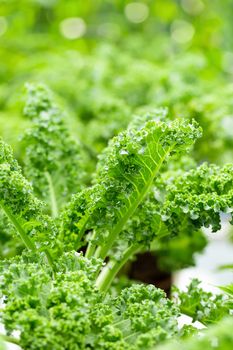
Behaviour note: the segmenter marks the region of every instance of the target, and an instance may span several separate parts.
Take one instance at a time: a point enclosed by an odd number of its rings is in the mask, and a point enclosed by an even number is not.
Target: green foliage
[[[226,165],[220,169],[220,168],[214,165],[203,164],[196,169],[192,170],[180,177],[178,176],[172,184],[168,188],[168,196],[164,206],[165,208],[165,215],[176,217],[181,210],[185,214],[187,214],[197,227],[207,227],[211,226],[214,233],[216,231],[221,227],[220,222],[220,212],[232,213],[233,191],[233,180],[232,176],[233,168],[231,164]]]
[[[136,117],[125,131],[114,137],[100,154],[92,185],[88,187],[82,182],[83,172],[77,175],[80,159],[79,147],[72,141],[57,108],[45,88],[30,86],[25,114],[32,119],[31,129],[25,135],[26,153],[23,171],[13,156],[11,148],[1,140],[0,186],[1,194],[2,238],[6,248],[12,235],[16,235],[30,252],[1,262],[1,279],[0,284],[4,307],[1,311],[1,319],[11,340],[15,331],[19,331],[19,340],[13,338],[13,342],[18,342],[23,349],[87,349],[146,349],[173,337],[183,337],[193,333],[193,328],[178,330],[177,319],[181,311],[207,324],[221,319],[229,310],[231,299],[220,296],[214,297],[197,288],[197,282],[193,282],[187,295],[180,292],[178,306],[166,298],[163,292],[154,287],[134,284],[115,294],[108,292],[115,277],[123,266],[139,251],[152,249],[161,253],[167,241],[173,245],[174,240],[188,239],[189,251],[184,261],[189,263],[195,251],[202,249],[205,243],[192,246],[193,242],[201,240],[199,231],[202,226],[212,226],[214,231],[220,228],[220,215],[221,211],[232,212],[232,165],[221,167],[204,164],[196,168],[186,154],[201,135],[201,129],[195,121],[189,122],[183,119],[170,120],[163,108]],[[50,197],[51,216],[47,215],[49,211],[45,198]],[[32,184],[26,179],[23,173],[32,180]],[[85,250],[85,258],[82,253],[73,252]],[[60,179],[56,185],[56,176]],[[170,247],[170,256],[174,249]]]
[[[201,253],[208,243],[207,239],[201,230],[196,230],[191,223],[186,224],[184,220],[183,226],[177,234],[173,237],[167,236],[162,238],[157,246],[154,246],[155,252],[159,259],[159,265],[162,270],[169,271],[174,271],[191,266],[195,266],[195,253]],[[187,236],[187,231],[189,233]]]
[[[36,194],[47,201],[50,197],[52,215],[57,217],[59,207],[69,200],[72,193],[79,191],[83,184],[84,176],[84,161],[80,144],[72,139],[65,124],[64,117],[61,112],[53,101],[50,93],[44,86],[40,85],[36,86],[27,84],[28,96],[24,110],[25,116],[33,120],[31,128],[25,132],[23,139],[26,151],[24,162],[24,171],[26,175],[32,183]]]
[[[2,2],[1,33],[1,53],[0,116],[1,120],[0,131],[6,140],[12,143],[17,143],[17,131],[24,131],[25,119],[19,118],[18,97],[15,91],[27,81],[43,81],[54,90],[66,101],[73,117],[76,133],[95,155],[104,147],[110,138],[126,127],[132,116],[139,108],[148,107],[168,106],[171,117],[195,117],[205,131],[204,136],[195,146],[195,158],[201,161],[206,160],[222,163],[229,159],[232,146],[232,139],[230,131],[232,127],[231,116],[232,105],[231,62],[232,43],[230,10],[231,0],[227,1],[223,8],[217,1],[199,1],[194,6],[192,1],[179,2],[158,0],[155,5],[152,0],[143,4],[148,14],[141,23],[133,23],[127,15],[127,2],[114,3],[103,1],[99,1],[93,5],[89,2],[77,4],[74,0],[68,1],[30,1],[26,14],[24,9],[28,1],[19,2],[14,1]],[[84,21],[84,32],[73,39],[65,34],[64,27],[65,21],[77,17]],[[186,32],[190,33],[190,37],[182,36]],[[8,121],[4,123],[6,116]]]
[[[0,233],[1,231],[0,238],[0,259],[8,258],[20,253],[22,250],[22,246],[21,241],[17,236],[17,231],[15,231],[14,227],[9,221],[3,211],[1,209],[0,214]]]
[[[107,91],[102,98],[103,93],[102,91],[101,97],[96,100],[92,97],[87,101],[87,105],[84,110],[80,112],[80,117],[83,121],[84,126],[83,129],[84,132],[81,136],[83,143],[92,147],[93,152],[100,152],[107,145],[108,141],[120,131],[124,130],[127,126],[131,118],[131,110],[124,100],[116,97],[108,96]],[[86,128],[88,129],[88,133],[84,133]]]
[[[192,317],[193,321],[197,321],[197,320],[206,325],[216,323],[225,316],[229,315],[231,311],[232,301],[232,295],[222,295],[220,294],[214,295],[210,292],[206,292],[201,288],[199,287],[200,281],[194,278],[188,287],[187,286],[187,291],[179,291],[175,287],[174,290],[175,297],[180,308],[181,312]]]
[[[91,273],[93,274],[94,267],[89,267],[89,262],[84,263],[82,257],[76,258],[73,253],[57,261],[60,270],[56,273],[56,278],[52,278],[52,271],[47,265],[39,261],[31,261],[27,256],[12,262],[8,268],[1,285],[3,295],[6,295],[8,300],[4,312],[3,320],[9,333],[15,329],[21,331],[21,344],[23,348],[32,349],[47,347],[49,349],[62,349],[65,343],[68,350],[76,343],[76,348],[83,348],[86,340],[86,334],[90,326],[89,314],[92,305],[98,302],[99,296],[97,292],[93,287]],[[12,317],[16,322],[11,322]],[[38,260],[34,256],[32,260]]]
[[[99,253],[101,257],[105,258],[107,252],[129,219],[147,194],[155,178],[159,173],[162,166],[167,160],[170,154],[178,153],[184,151],[191,146],[195,139],[200,136],[200,130],[195,123],[189,124],[184,121],[176,121],[168,123],[162,122],[148,122],[139,130],[129,128],[126,132],[121,133],[110,142],[108,147],[100,155],[95,178],[95,185],[88,192],[84,190],[83,198],[86,198],[87,192],[89,200],[83,203],[82,195],[78,194],[76,202],[72,201],[72,206],[74,213],[70,212],[70,208],[66,209],[63,217],[65,222],[70,219],[66,217],[67,213],[72,216],[77,212],[75,228],[73,232],[77,232],[77,226],[82,234],[84,225],[89,230],[94,229],[95,233],[91,239],[94,245],[99,244],[103,246]],[[85,210],[85,205],[87,209],[81,217],[80,210]],[[68,230],[65,235],[69,234]]]
[[[1,262],[1,276],[0,281],[3,305],[0,315],[9,335],[0,335],[0,349],[1,339],[18,344],[24,349],[79,349],[148,350],[171,338],[175,339],[175,343],[163,345],[169,349],[232,348],[232,319],[221,320],[232,308],[232,285],[222,287],[223,295],[214,296],[198,287],[198,282],[194,280],[188,288],[188,292],[178,292],[179,298],[173,302],[166,298],[163,292],[153,287],[126,282],[116,284],[115,275],[139,252],[150,250],[159,258],[159,264],[170,271],[194,264],[195,252],[201,252],[207,243],[202,231],[203,226],[212,228],[214,232],[221,228],[221,213],[226,212],[232,218],[233,196],[232,165],[225,165],[232,157],[232,94],[232,0],[223,3],[207,0],[157,1],[104,1],[10,0],[1,2],[0,33],[1,48],[0,87],[0,136],[14,147],[14,157],[10,147],[0,140],[0,254]],[[218,322],[215,328],[206,331],[203,337],[199,337],[193,326],[177,327],[177,317],[183,312],[207,325]],[[28,80],[37,83],[27,85],[26,106],[22,109],[17,92]],[[60,103],[68,113],[64,114],[50,92],[41,81],[55,91]]]
[[[32,187],[28,181],[23,177],[22,172],[18,164],[13,158],[12,150],[1,140],[0,145],[2,151],[1,158],[1,199],[1,206],[7,210],[10,210],[12,214],[21,217],[25,220],[29,220],[37,215],[41,208],[41,203],[33,197],[33,192]]]
[[[201,336],[197,337],[192,337],[182,342],[174,342],[163,345],[164,346],[155,347],[152,349],[161,350],[199,350],[200,348],[204,348],[207,350],[219,349],[220,350],[227,350],[232,348],[233,342],[232,328],[233,324],[233,317],[228,317],[209,329],[201,332]]]
[[[0,146],[2,151],[1,155],[0,172],[0,198],[1,218],[4,212],[10,223],[6,223],[10,229],[6,231],[6,227],[3,226],[5,219],[3,219],[1,239],[4,241],[4,236],[8,243],[8,238],[12,231],[19,236],[26,247],[33,250],[37,248],[46,249],[50,245],[54,247],[55,245],[54,239],[56,235],[56,227],[51,218],[43,214],[43,203],[34,196],[31,184],[26,180],[18,163],[14,160],[11,148],[0,139]]]
[[[151,286],[136,285],[126,289],[117,297],[113,299],[104,300],[102,295],[93,285],[95,274],[100,262],[95,259],[86,259],[81,255],[77,255],[72,252],[60,257],[57,262],[57,272],[53,275],[52,271],[39,255],[24,255],[20,258],[15,259],[10,263],[2,264],[3,277],[1,281],[2,294],[7,298],[2,319],[9,334],[16,330],[20,330],[20,345],[26,349],[78,349],[92,348],[97,349],[141,349],[146,345],[154,344],[162,340],[168,339],[174,334],[178,332],[176,318],[178,310],[171,301],[165,298],[165,293]]]

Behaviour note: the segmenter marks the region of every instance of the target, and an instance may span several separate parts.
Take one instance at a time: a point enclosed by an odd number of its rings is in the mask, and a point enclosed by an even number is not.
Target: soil
[[[135,280],[140,281],[144,283],[152,284],[164,290],[169,297],[171,291],[172,277],[171,273],[166,272],[161,270],[158,265],[158,260],[155,255],[148,252],[138,254],[136,259],[131,265],[128,270],[127,274],[129,278]]]

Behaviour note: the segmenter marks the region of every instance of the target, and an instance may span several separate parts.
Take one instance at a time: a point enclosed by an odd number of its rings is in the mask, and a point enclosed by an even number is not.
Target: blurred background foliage
[[[59,103],[66,111],[67,125],[75,138],[79,139],[88,153],[87,162],[92,161],[90,172],[94,169],[98,153],[105,147],[109,139],[127,126],[135,114],[150,112],[159,107],[167,107],[169,118],[183,117],[196,119],[204,129],[203,137],[197,143],[193,151],[194,158],[198,163],[208,161],[223,164],[232,160],[233,138],[233,29],[232,22],[233,0],[151,0],[139,1],[107,0],[0,0],[0,135],[13,146],[17,157],[20,161],[24,152],[19,136],[31,122],[23,114],[23,87],[26,82],[42,82],[53,90]],[[171,261],[167,260],[167,264],[171,266],[180,254],[181,246],[192,247],[187,252],[202,250],[206,243],[202,234],[192,240],[174,241],[169,245]],[[187,253],[177,268],[193,264],[193,256]]]
[[[57,95],[69,113],[71,129],[91,150],[95,155],[106,145],[107,140],[127,125],[133,115],[147,105],[147,109],[167,105],[171,117],[194,117],[204,127],[204,138],[196,145],[195,156],[198,161],[208,160],[220,163],[226,162],[231,155],[233,122],[232,114],[233,94],[233,30],[231,14],[233,9],[233,0],[148,0],[142,1],[104,0],[87,1],[71,0],[0,0],[0,7],[0,124],[0,132],[7,141],[17,145],[18,134],[28,123],[21,115],[21,100],[22,87],[26,81],[39,81],[48,85]],[[19,156],[21,150],[17,148]]]

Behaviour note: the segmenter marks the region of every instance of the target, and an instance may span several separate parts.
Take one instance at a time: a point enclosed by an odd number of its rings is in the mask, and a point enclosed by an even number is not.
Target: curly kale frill
[[[213,232],[221,229],[221,216],[222,212],[228,213],[229,219],[232,214],[233,206],[233,169],[232,165],[227,165],[221,168],[215,165],[209,165],[205,163],[200,166],[186,172],[181,170],[178,174],[170,171],[163,173],[161,178],[155,182],[152,190],[146,200],[142,202],[133,216],[128,222],[121,234],[121,239],[126,240],[131,244],[139,243],[141,247],[143,246],[147,249],[152,248],[161,259],[161,265],[173,270],[193,264],[194,252],[200,251],[206,246],[206,240],[200,230],[203,226],[208,227],[212,227]]]
[[[0,146],[3,151],[1,155],[0,172],[0,177],[1,181],[0,184],[1,194],[0,199],[2,207],[7,210],[11,211],[13,215],[19,216],[28,221],[38,213],[36,212],[41,210],[42,203],[33,196],[33,190],[31,184],[23,177],[21,169],[18,164],[13,158],[13,153],[10,147],[0,140]]]
[[[123,289],[116,301],[117,312],[120,316],[130,320],[131,328],[131,332],[139,332],[143,334],[138,337],[136,336],[131,336],[131,340],[135,341],[137,338],[136,344],[144,345],[145,347],[151,343],[156,343],[170,336],[168,334],[177,334],[177,316],[179,315],[179,311],[172,301],[166,298],[165,294],[162,290],[158,289],[151,285],[136,285],[136,284],[131,287]]]
[[[57,106],[53,99],[49,90],[42,85],[35,86],[33,85],[27,85],[28,96],[24,110],[24,115],[32,120],[32,125],[30,129],[26,131],[23,137],[24,145],[26,152],[24,160],[24,172],[33,185],[33,187],[39,197],[50,203],[52,214],[57,217],[59,208],[63,206],[70,198],[72,193],[78,192],[83,187],[85,176],[85,171],[84,152],[79,142],[73,140],[65,123],[65,118],[63,113]]]
[[[124,290],[119,296],[113,299],[104,299],[102,294],[94,287],[94,278],[100,263],[96,258],[86,259],[82,255],[71,252],[60,257],[57,262],[57,270],[55,274],[38,255],[24,255],[9,263],[2,263],[1,271],[2,275],[0,283],[5,305],[1,317],[9,335],[18,330],[20,334],[18,342],[23,349],[33,350],[52,349],[61,350],[88,349],[126,349],[130,350],[137,349],[144,349],[144,346],[158,343],[178,333],[177,323],[176,319],[179,312],[172,302],[165,298],[164,292],[152,286],[137,285]]]
[[[27,181],[23,175],[20,167],[14,158],[11,148],[0,139],[1,156],[0,163],[0,206],[1,210],[9,220],[11,229],[12,232],[12,225],[14,228],[13,232],[17,233],[27,248],[35,250],[36,246],[41,248],[53,245],[54,239],[57,234],[55,225],[49,217],[43,214],[43,203],[34,196],[32,185]]]
[[[181,312],[191,317],[192,317],[193,322],[198,321],[205,325],[212,324],[216,323],[224,317],[230,315],[232,311],[233,299],[233,293],[228,295],[216,294],[216,295],[209,292],[204,291],[200,286],[201,282],[197,279],[193,279],[191,283],[187,287],[187,291],[181,291],[174,287],[173,288],[173,295],[176,300],[176,302],[179,307]]]
[[[108,289],[113,277],[129,259],[132,256],[137,252],[144,249],[149,249],[161,252],[168,244],[170,248],[170,252],[166,247],[166,256],[170,254],[170,264],[174,258],[172,254],[176,255],[173,244],[175,239],[178,243],[182,242],[182,238],[186,237],[186,247],[189,248],[184,258],[178,258],[178,262],[172,267],[175,269],[183,264],[189,264],[193,262],[194,252],[202,250],[207,242],[199,230],[202,226],[212,227],[213,231],[220,229],[221,225],[220,218],[221,212],[231,212],[233,207],[232,194],[233,173],[231,164],[222,168],[212,165],[203,164],[198,168],[185,172],[181,175],[177,175],[175,179],[170,179],[171,184],[160,184],[156,189],[156,181],[152,189],[145,200],[141,202],[133,214],[128,220],[119,234],[119,239],[110,245],[116,249],[110,253],[111,259],[101,273],[97,280],[97,284],[102,291]],[[169,256],[166,263],[169,264]]]
[[[181,312],[205,324],[214,323],[229,314],[229,305],[233,298],[221,295],[215,296],[202,290],[198,286],[199,282],[194,280],[188,288],[188,293],[176,291],[175,300],[166,299],[164,292],[151,285],[142,285],[136,284],[125,288],[115,297],[109,295],[105,297],[95,286],[96,273],[101,265],[101,260],[94,258],[88,259],[74,252],[70,252],[60,256],[55,263],[56,267],[55,273],[48,265],[42,254],[24,254],[7,262],[1,262],[0,267],[1,276],[0,285],[4,306],[0,312],[3,321],[9,338],[18,331],[18,338],[10,338],[15,342],[19,344],[22,349],[35,350],[49,349],[64,350],[83,350],[88,349],[109,350],[142,350],[146,349],[151,350],[163,342],[175,338],[177,343],[185,334],[196,331],[193,327],[179,329],[177,319]]]
[[[82,236],[83,230],[95,231],[90,240],[91,252],[97,244],[101,246],[97,254],[104,259],[115,240],[123,229],[126,223],[149,192],[155,178],[158,176],[162,166],[168,159],[170,155],[175,153],[184,152],[190,147],[201,134],[201,130],[195,122],[191,124],[185,121],[179,120],[172,122],[149,121],[144,126],[139,129],[129,129],[125,132],[121,133],[110,141],[109,145],[100,156],[95,177],[95,185],[88,190],[74,197],[69,208],[69,206],[64,210],[63,221],[67,224],[70,216],[75,225],[70,225],[68,230],[64,231],[64,235],[70,236],[74,239],[74,233],[78,235]],[[88,200],[85,199],[88,193]],[[80,211],[80,204],[82,207]]]
[[[163,210],[165,220],[168,219],[174,220],[181,215],[187,216],[198,229],[203,226],[207,227],[211,226],[214,232],[221,228],[220,212],[229,213],[232,218],[233,204],[233,165],[229,164],[224,166],[221,168],[215,165],[209,165],[205,163],[195,169],[191,170],[185,174],[176,178],[167,188],[167,196]]]
[[[214,232],[220,228],[220,216],[222,211],[231,212],[232,208],[232,165],[227,165],[221,168],[213,165],[204,164],[194,168],[190,162],[180,170],[173,164],[180,161],[178,155],[185,153],[200,135],[201,131],[196,123],[189,124],[185,121],[179,120],[165,122],[159,120],[158,115],[153,119],[150,115],[148,121],[143,125],[143,118],[113,139],[99,157],[99,161],[94,179],[94,185],[74,196],[63,212],[60,218],[60,238],[64,242],[67,250],[80,248],[88,243],[86,254],[87,258],[94,255],[103,259],[111,255],[110,260],[97,279],[97,285],[102,291],[107,290],[113,278],[121,268],[137,251],[148,249],[162,251],[166,245],[170,244],[170,261],[166,264],[172,263],[175,241],[181,242],[184,237],[188,238],[188,242],[184,242],[189,249],[183,260],[178,262],[174,268],[187,264],[193,263],[194,251],[201,251],[207,242],[199,230],[204,226],[211,226]],[[168,162],[172,166],[163,166]]]
[[[91,330],[91,320],[89,315],[92,308],[99,301],[100,297],[92,282],[95,270],[96,262],[84,261],[82,257],[78,258],[73,253],[58,260],[59,269],[53,279],[53,271],[44,263],[39,258],[36,262],[35,255],[31,258],[26,256],[19,259],[6,266],[1,283],[1,289],[5,298],[5,306],[2,319],[9,334],[14,330],[18,330],[20,334],[19,344],[25,349],[80,349],[85,348],[86,336]]]

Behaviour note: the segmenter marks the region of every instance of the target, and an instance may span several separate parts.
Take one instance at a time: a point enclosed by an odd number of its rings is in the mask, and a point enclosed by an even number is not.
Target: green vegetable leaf
[[[15,229],[21,240],[28,249],[35,251],[37,247],[45,249],[49,246],[52,246],[56,244],[54,239],[57,234],[56,227],[52,220],[50,218],[43,214],[43,203],[34,196],[31,184],[27,181],[23,175],[20,167],[13,157],[12,149],[1,140],[0,141],[0,147],[2,151],[1,155],[0,172],[0,206],[1,210],[7,217]]]
[[[167,197],[164,204],[163,213],[167,219],[176,220],[176,217],[180,215],[186,215],[190,218],[197,228],[204,226],[207,227],[211,226],[214,232],[221,228],[220,212],[229,213],[232,217],[233,207],[233,166],[229,164],[222,167],[221,168],[215,165],[209,165],[205,163],[197,168],[191,170],[185,174],[176,177],[172,183],[167,189]]]
[[[28,95],[24,111],[25,116],[32,119],[32,125],[30,129],[26,131],[23,137],[24,145],[26,152],[24,160],[24,171],[27,177],[32,183],[37,196],[48,202],[51,213],[54,217],[58,216],[58,211],[70,198],[72,193],[78,192],[83,187],[85,175],[84,168],[84,152],[79,142],[73,140],[69,132],[65,123],[65,117],[53,100],[50,91],[42,85],[28,85],[27,86]]]
[[[10,262],[5,262],[0,265],[1,276],[0,285],[4,297],[4,308],[1,316],[10,337],[15,330],[20,331],[19,343],[22,348],[30,350],[48,348],[59,350],[65,349],[85,349],[89,348],[98,349],[142,349],[147,345],[159,343],[178,333],[177,318],[179,311],[172,301],[166,298],[164,292],[151,285],[137,285],[124,289],[116,298],[104,298],[103,294],[98,291],[94,285],[96,272],[101,262],[95,258],[87,259],[80,254],[71,252],[61,255],[56,263],[56,270],[53,274],[52,269],[47,265],[39,254],[24,254],[20,257],[14,259]]]
[[[217,322],[225,316],[230,315],[230,305],[232,305],[232,296],[227,297],[226,295],[219,294],[215,295],[210,292],[205,291],[199,287],[200,281],[194,278],[188,287],[187,286],[187,291],[180,291],[174,287],[174,295],[181,312],[191,317],[192,317],[193,321],[200,321],[205,325],[212,324]]]
[[[201,134],[200,128],[195,123],[191,124],[181,120],[177,120],[173,122],[148,122],[140,130],[130,129],[120,134],[111,141],[100,157],[95,178],[96,185],[89,192],[90,201],[85,205],[87,207],[91,206],[91,216],[89,208],[81,218],[78,208],[76,225],[73,232],[77,232],[77,224],[79,227],[79,222],[85,223],[87,230],[94,230],[88,250],[87,257],[95,250],[96,244],[102,246],[97,250],[96,255],[104,259],[127,222],[148,193],[156,176],[157,177],[162,166],[167,160],[170,155],[188,149]],[[96,198],[95,203],[96,208],[92,208],[92,198]],[[75,209],[74,202],[71,203],[73,209]],[[80,231],[84,230],[81,226]]]

